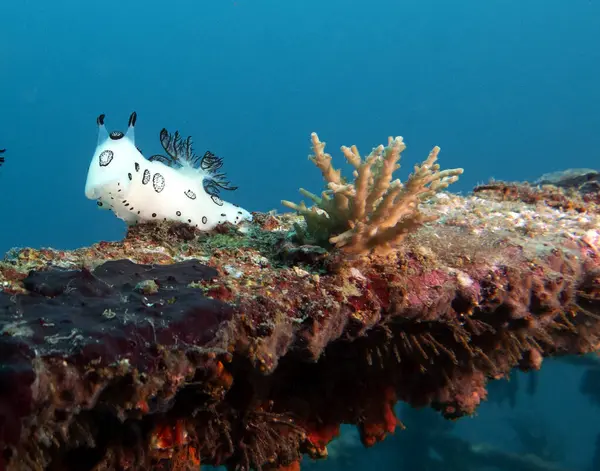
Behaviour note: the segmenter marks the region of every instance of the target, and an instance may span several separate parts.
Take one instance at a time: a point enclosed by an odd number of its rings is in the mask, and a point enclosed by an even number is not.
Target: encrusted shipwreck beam
[[[104,470],[197,469],[198,464],[226,465],[230,469],[299,469],[300,456],[325,457],[327,443],[337,435],[341,422],[358,425],[364,445],[371,446],[398,427],[392,406],[399,400],[418,406],[431,406],[450,419],[472,413],[486,396],[486,381],[507,375],[512,368],[538,369],[546,356],[596,352],[600,336],[600,271],[597,206],[592,201],[576,212],[570,206],[548,207],[543,195],[527,204],[495,187],[468,197],[440,193],[421,210],[438,218],[407,236],[396,252],[350,259],[343,252],[294,243],[289,231],[303,219],[293,215],[258,215],[246,234],[227,226],[208,236],[179,225],[142,225],[131,228],[125,240],[71,251],[21,249],[10,252],[0,266],[0,470]]]

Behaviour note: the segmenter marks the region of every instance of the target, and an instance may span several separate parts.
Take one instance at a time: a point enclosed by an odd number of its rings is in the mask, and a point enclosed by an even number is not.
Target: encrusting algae
[[[11,385],[0,390],[0,470],[185,470],[204,465],[225,466],[230,470],[299,470],[303,455],[323,459],[341,424],[356,424],[365,447],[376,444],[401,426],[393,407],[400,400],[417,407],[431,406],[449,420],[472,414],[487,396],[488,381],[507,377],[513,369],[538,370],[546,357],[597,352],[600,345],[600,217],[598,189],[562,190],[559,184],[543,186],[496,182],[465,197],[442,192],[463,170],[439,170],[436,148],[403,184],[392,178],[405,144],[397,137],[362,159],[355,147],[342,149],[355,171],[353,184],[344,182],[315,133],[312,157],[329,186],[321,198],[304,191],[315,206],[285,204],[301,214],[254,213],[246,225],[227,222],[208,232],[181,222],[158,221],[129,226],[126,238],[69,251],[12,249],[0,263],[0,384]]]

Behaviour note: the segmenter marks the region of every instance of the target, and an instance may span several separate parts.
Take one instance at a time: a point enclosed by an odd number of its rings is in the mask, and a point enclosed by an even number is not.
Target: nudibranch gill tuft
[[[203,230],[209,230],[224,222],[235,224],[253,219],[249,212],[220,198],[220,190],[235,190],[220,171],[223,160],[208,151],[201,157],[194,154],[191,137],[183,140],[177,131],[173,136],[164,128],[160,134],[160,141],[167,155],[154,155],[147,160],[136,146],[134,132],[137,116],[135,112],[130,115],[128,130],[125,134],[119,131],[108,132],[105,126],[105,114],[97,117],[98,140],[96,149],[89,167],[85,189],[86,198],[96,200],[99,207],[111,210],[130,225],[140,222],[168,220],[186,223]]]

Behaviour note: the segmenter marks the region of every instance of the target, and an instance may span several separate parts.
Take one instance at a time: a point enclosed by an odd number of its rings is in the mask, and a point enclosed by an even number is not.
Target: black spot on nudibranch
[[[143,173],[142,184],[147,184],[150,180],[150,172],[147,168]]]
[[[152,162],[160,162],[168,166],[173,166],[172,161],[167,158],[167,157],[160,155],[154,155],[148,158],[148,160]]]
[[[132,179],[132,174],[130,173],[128,173],[128,177],[131,182]]]
[[[99,201],[98,200],[97,205],[100,207],[104,206],[103,205],[103,203]]]
[[[112,131],[109,135],[109,136],[112,140],[116,140],[121,139],[124,135],[124,133],[120,131]]]
[[[135,162],[134,167],[135,167],[135,171],[138,172],[140,168],[140,167],[139,163]]]
[[[193,191],[188,189],[184,193],[187,197],[193,200],[197,199],[196,198],[196,194]]]
[[[211,195],[211,199],[216,205],[221,206],[223,205],[223,201],[217,196],[215,195]]]
[[[181,211],[176,211],[176,215],[179,216],[181,216]]]
[[[99,165],[103,167],[107,166],[110,164],[114,157],[114,153],[110,150],[104,150],[99,156]]]
[[[202,222],[203,224],[207,224],[207,220],[208,221],[206,216],[203,216],[202,218]]]
[[[159,193],[163,190],[165,185],[165,180],[161,173],[157,173],[155,174],[154,174],[152,179],[153,185],[154,190],[158,193]]]

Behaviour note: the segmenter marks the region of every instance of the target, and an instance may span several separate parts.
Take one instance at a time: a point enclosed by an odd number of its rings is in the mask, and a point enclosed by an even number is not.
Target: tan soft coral
[[[402,153],[406,147],[401,137],[389,138],[387,146],[379,145],[363,160],[355,146],[341,148],[348,163],[354,167],[354,183],[348,183],[343,180],[339,169],[334,169],[331,163],[332,157],[324,151],[325,143],[320,141],[316,133],[311,133],[313,153],[309,158],[321,171],[328,187],[320,197],[300,188],[300,192],[315,203],[310,209],[304,202],[297,204],[282,200],[283,205],[302,214],[306,222],[306,231],[298,226],[297,231],[301,237],[322,245],[330,244],[351,253],[384,252],[395,248],[408,233],[425,223],[434,220],[436,216],[426,216],[419,209],[418,204],[457,180],[463,169],[441,170],[436,162],[440,148],[435,146],[421,166],[415,166],[414,172],[403,184],[399,179],[393,180],[393,172],[400,167],[399,162]]]

